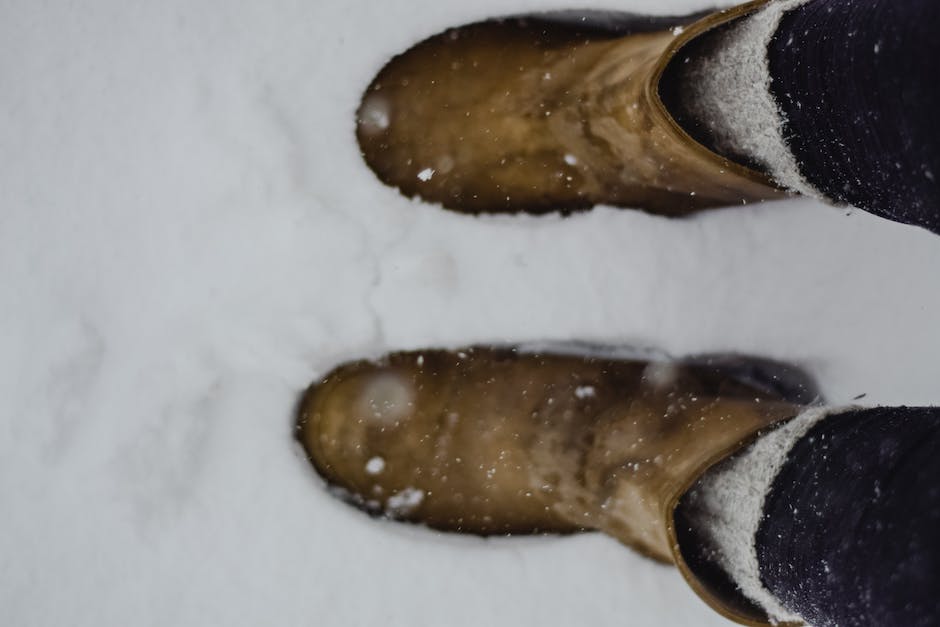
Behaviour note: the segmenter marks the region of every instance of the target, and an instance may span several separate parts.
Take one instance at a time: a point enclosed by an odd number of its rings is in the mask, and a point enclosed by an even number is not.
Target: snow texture
[[[693,596],[674,569],[657,566],[599,535],[481,540],[371,519],[330,495],[293,440],[294,411],[302,389],[342,360],[399,349],[493,341],[581,340],[657,347],[673,354],[737,350],[803,363],[818,377],[829,399],[838,403],[867,392],[866,404],[937,404],[940,239],[923,230],[800,200],[710,212],[682,221],[605,208],[569,218],[466,217],[406,199],[380,183],[364,165],[354,140],[354,112],[363,89],[388,58],[445,27],[495,15],[550,8],[598,8],[588,1],[484,0],[456,3],[427,0],[108,1],[81,3],[5,0],[0,9],[0,210],[0,556],[0,601],[5,623],[19,627],[349,625],[517,627],[521,625],[714,626],[728,624]],[[676,14],[703,9],[707,2],[635,0],[616,9]]]

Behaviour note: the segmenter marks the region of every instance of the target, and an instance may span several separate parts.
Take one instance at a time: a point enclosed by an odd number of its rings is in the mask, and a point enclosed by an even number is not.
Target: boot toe
[[[519,389],[524,389],[527,380],[511,360],[496,366],[485,357],[476,358],[470,348],[466,354],[443,351],[393,354],[378,362],[361,361],[339,367],[309,389],[302,402],[298,420],[298,437],[316,470],[342,498],[373,515],[422,523],[440,529],[486,535],[576,530],[551,509],[553,498],[536,487],[522,448],[531,435],[530,410],[522,411],[517,421],[506,418],[515,408],[507,404],[500,382],[506,377],[519,379]]]
[[[415,389],[412,381],[393,369],[366,362],[360,362],[334,370],[323,380],[309,389],[303,400],[299,422],[299,437],[317,471],[356,504],[373,513],[405,513],[419,505],[422,491],[411,484],[414,461],[421,456],[422,438],[413,436],[423,430],[415,428]]]

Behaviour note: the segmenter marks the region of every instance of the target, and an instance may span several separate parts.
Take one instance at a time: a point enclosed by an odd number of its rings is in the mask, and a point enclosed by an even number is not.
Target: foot
[[[660,77],[671,58],[696,36],[751,10],[747,6],[712,15],[692,24],[694,17],[655,20],[624,14],[589,14],[584,22],[567,13],[490,21],[453,29],[423,42],[388,62],[367,90],[358,114],[358,138],[365,160],[383,181],[407,194],[463,212],[541,212],[582,209],[600,203],[639,208],[666,215],[684,215],[704,208],[753,202],[782,196],[765,176],[718,155],[688,136],[664,107],[659,92]]]
[[[342,365],[306,392],[298,423],[299,437],[316,469],[353,503],[374,514],[422,523],[440,529],[480,534],[559,532],[600,529],[657,560],[672,561],[669,508],[700,471],[763,428],[796,415],[799,407],[816,398],[812,383],[798,371],[772,362],[741,358],[655,362],[477,347],[456,351],[435,350],[395,353],[375,362],[363,361]]]

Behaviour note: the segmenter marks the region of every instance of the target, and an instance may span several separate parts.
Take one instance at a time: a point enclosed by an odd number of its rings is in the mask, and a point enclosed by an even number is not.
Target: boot
[[[767,615],[718,578],[709,582],[691,572],[680,548],[674,516],[679,500],[706,470],[755,439],[761,432],[794,417],[819,397],[811,380],[799,371],[775,362],[737,357],[716,357],[664,362],[553,353],[530,353],[514,348],[473,347],[457,351],[436,350],[394,353],[378,361],[358,361],[341,366],[307,390],[299,411],[298,436],[316,470],[348,501],[374,515],[421,523],[442,530],[479,534],[568,533],[599,529],[654,560],[676,564],[695,591],[721,614],[747,624],[767,624]]]
[[[664,215],[679,216],[710,207],[736,205],[785,196],[765,175],[722,157],[692,138],[664,107],[663,96],[661,81],[668,64],[704,33],[751,13],[768,1],[760,0],[708,15],[656,19],[616,13],[553,13],[483,22],[447,31],[420,43],[387,63],[366,91],[358,113],[357,136],[364,158],[381,180],[406,194],[462,212],[475,213],[572,211],[600,203],[637,208]]]

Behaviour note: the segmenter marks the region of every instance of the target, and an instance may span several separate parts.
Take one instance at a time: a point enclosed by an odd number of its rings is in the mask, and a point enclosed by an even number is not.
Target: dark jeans
[[[940,408],[876,408],[843,413],[823,419],[796,444],[774,482],[765,504],[764,518],[755,539],[763,584],[787,607],[817,626],[926,627],[940,625]]]
[[[785,135],[805,177],[830,198],[900,222],[918,225],[940,234],[940,31],[940,3],[936,0],[815,0],[785,15],[768,51],[773,93],[786,116]]]

